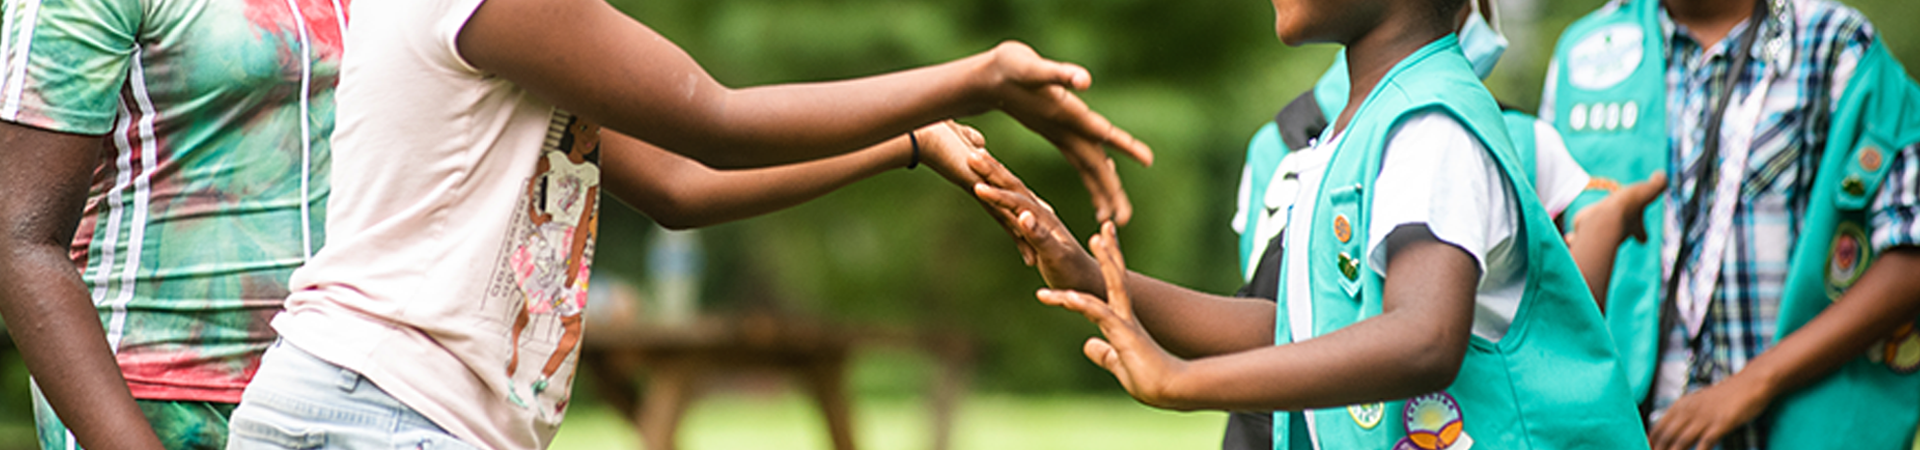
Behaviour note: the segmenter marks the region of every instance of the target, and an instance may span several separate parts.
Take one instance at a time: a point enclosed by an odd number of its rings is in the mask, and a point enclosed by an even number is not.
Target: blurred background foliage
[[[613,4],[681,45],[722,82],[732,86],[825,80],[868,75],[947,61],[989,49],[1000,40],[1023,40],[1048,57],[1082,64],[1094,74],[1093,88],[1081,94],[1094,108],[1156,149],[1157,161],[1151,169],[1123,159],[1118,165],[1137,212],[1120,236],[1132,269],[1202,291],[1231,294],[1239,285],[1235,236],[1228,226],[1247,138],[1324,70],[1336,47],[1322,44],[1290,49],[1274,38],[1272,5],[1249,0],[1205,2],[1121,0],[613,0]],[[1006,236],[965,193],[926,170],[889,172],[788,211],[702,230],[705,253],[703,313],[774,308],[843,322],[966,332],[979,344],[976,388],[1011,393],[1113,389],[1111,378],[1080,356],[1080,342],[1097,331],[1077,315],[1039,305],[1031,296],[1042,280],[1021,260]],[[1506,103],[1535,108],[1552,43],[1565,26],[1603,3],[1597,0],[1499,0],[1502,28],[1513,43],[1488,86]],[[1000,113],[961,119],[986,132],[990,150],[1053,204],[1080,238],[1096,228],[1087,195],[1073,171],[1049,145]],[[624,208],[607,208],[597,263],[604,271],[646,286],[646,243],[655,229],[644,216]],[[1879,25],[1884,38],[1904,62],[1920,61],[1920,33],[1905,26],[1920,18],[1911,0],[1849,0]]]
[[[1272,34],[1273,13],[1269,3],[1250,0],[1191,2],[1156,0],[611,0],[613,4],[680,44],[725,84],[735,86],[826,80],[875,74],[966,57],[1007,39],[1025,41],[1049,57],[1085,65],[1096,79],[1083,98],[1121,127],[1153,146],[1159,159],[1151,169],[1123,159],[1119,166],[1137,213],[1121,237],[1132,269],[1206,292],[1230,293],[1238,287],[1237,246],[1228,224],[1247,138],[1324,70],[1335,49],[1331,44],[1286,48]],[[1080,342],[1097,331],[1074,314],[1042,306],[1031,298],[1041,279],[1022,263],[1007,237],[965,193],[926,170],[886,173],[794,209],[700,231],[705,263],[701,311],[709,314],[772,309],[864,326],[904,327],[967,333],[978,343],[974,386],[988,396],[1078,392],[1115,400],[1080,406],[1099,411],[1128,403],[1110,377],[1080,356]],[[1548,55],[1560,29],[1601,5],[1603,0],[1497,0],[1511,47],[1488,85],[1503,102],[1529,109],[1537,104]],[[1049,145],[998,113],[961,120],[986,132],[991,150],[1054,205],[1082,239],[1094,228],[1088,197],[1074,173]],[[597,260],[601,272],[647,287],[648,242],[659,233],[646,217],[627,208],[607,207]],[[1874,21],[1887,45],[1913,69],[1920,61],[1920,8],[1913,0],[1844,0]],[[0,361],[0,449],[33,445],[25,369],[10,351]],[[864,401],[874,392],[910,392],[928,364],[883,357],[864,359],[853,380]],[[577,419],[617,430],[620,420],[605,411]],[[1081,409],[1037,409],[1053,416],[1098,416]],[[1038,417],[1021,416],[1001,429],[1033,428]],[[1218,419],[1200,418],[1199,435],[1212,436]],[[987,408],[989,417],[1003,415],[1017,407]],[[1083,428],[1112,431],[1111,423],[1093,423]],[[1137,432],[1162,433],[1157,429],[1130,422]],[[583,448],[607,448],[591,437]],[[725,414],[762,407],[741,405]]]

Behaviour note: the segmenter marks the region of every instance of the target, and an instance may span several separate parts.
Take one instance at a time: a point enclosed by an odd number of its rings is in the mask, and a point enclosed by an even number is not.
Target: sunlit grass
[[[953,450],[1188,449],[1217,448],[1224,419],[1221,413],[1178,413],[1151,409],[1119,396],[1066,395],[1045,396],[975,395],[962,403],[953,429]],[[821,450],[831,448],[823,420],[809,398],[797,393],[759,393],[720,392],[706,396],[690,411],[679,433],[682,450],[768,449]],[[854,425],[858,447],[867,450],[932,449],[930,414],[925,403],[914,397],[856,399]],[[615,412],[597,404],[573,410],[552,446],[553,450],[640,449],[638,434]]]

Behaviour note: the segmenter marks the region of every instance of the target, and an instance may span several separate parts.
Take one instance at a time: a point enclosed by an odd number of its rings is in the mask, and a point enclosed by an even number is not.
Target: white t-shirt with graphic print
[[[272,325],[293,345],[327,361],[359,372],[391,395],[465,441],[487,448],[544,448],[552,438],[568,405],[598,213],[598,128],[540,100],[504,79],[489,76],[462,60],[455,46],[456,35],[482,0],[355,1],[337,98],[339,128],[334,135],[333,192],[327,223],[328,246],[292,276],[293,293]]]

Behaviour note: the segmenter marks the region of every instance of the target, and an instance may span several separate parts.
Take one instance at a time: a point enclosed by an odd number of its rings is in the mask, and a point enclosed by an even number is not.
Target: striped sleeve
[[[7,0],[0,8],[0,120],[56,131],[81,134],[104,134],[110,131],[118,109],[118,97],[132,60],[138,57],[136,39],[143,9],[138,0]]]
[[[1914,144],[1898,151],[1890,158],[1887,178],[1870,206],[1869,224],[1872,230],[1871,242],[1876,253],[1895,246],[1920,246],[1920,144]]]

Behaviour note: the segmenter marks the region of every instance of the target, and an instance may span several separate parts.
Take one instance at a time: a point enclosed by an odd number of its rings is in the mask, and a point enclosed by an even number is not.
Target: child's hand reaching
[[[1659,197],[1667,182],[1664,173],[1655,173],[1646,180],[1630,185],[1611,194],[1576,214],[1574,218],[1574,231],[1565,237],[1571,254],[1580,270],[1599,309],[1604,313],[1607,303],[1607,294],[1616,255],[1621,244],[1630,237],[1645,243],[1644,214],[1648,205]]]
[[[1035,294],[1041,302],[1079,312],[1099,327],[1106,339],[1089,338],[1083,346],[1083,353],[1092,361],[1112,373],[1130,394],[1143,403],[1162,408],[1179,409],[1182,396],[1175,380],[1186,370],[1187,362],[1171,355],[1156,342],[1135,316],[1125,285],[1128,273],[1118,246],[1114,223],[1105,222],[1099,235],[1090,238],[1088,243],[1096,256],[1106,292],[1106,302],[1082,291],[1042,289]]]
[[[1610,194],[1598,202],[1576,214],[1573,220],[1575,232],[1567,235],[1567,242],[1573,243],[1580,239],[1592,238],[1611,243],[1610,248],[1630,237],[1644,243],[1647,237],[1644,222],[1644,213],[1648,205],[1659,198],[1667,183],[1665,173],[1655,173],[1646,180],[1632,184]]]
[[[919,146],[918,162],[962,188],[970,190],[973,185],[980,183],[982,179],[970,166],[968,160],[977,154],[990,159],[986,149],[984,135],[974,128],[947,120],[913,131]]]
[[[1097,262],[1082,249],[1054,212],[1053,208],[1029,189],[1004,166],[984,155],[976,155],[968,163],[984,182],[974,185],[974,193],[1015,240],[1027,265],[1036,267],[1049,287],[1104,293]]]
[[[1026,45],[1016,42],[1006,42],[987,53],[989,90],[1000,109],[1056,146],[1065,158],[1075,166],[1092,197],[1098,221],[1109,220],[1124,224],[1130,220],[1131,208],[1111,159],[1102,146],[1110,146],[1145,165],[1152,165],[1153,155],[1147,146],[1091,109],[1072,92],[1090,87],[1092,75],[1077,65],[1046,60]]]

